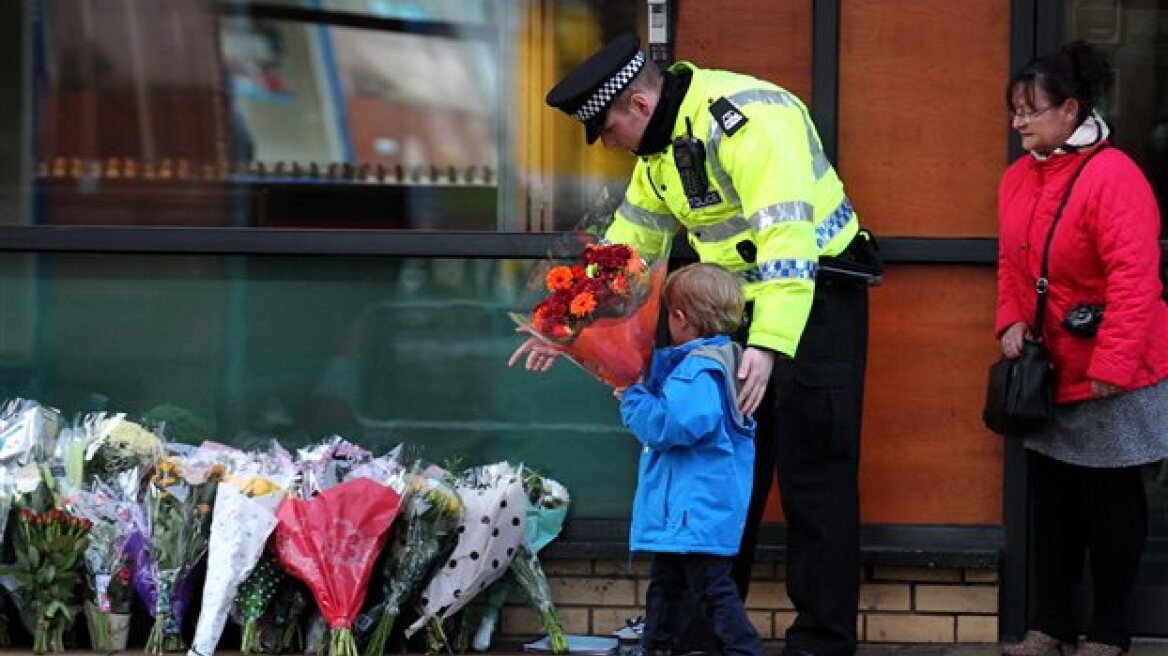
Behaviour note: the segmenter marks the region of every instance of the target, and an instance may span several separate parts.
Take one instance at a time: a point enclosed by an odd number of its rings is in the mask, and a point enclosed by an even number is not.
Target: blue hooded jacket
[[[641,454],[630,536],[631,551],[694,553],[731,556],[738,552],[751,492],[753,476],[755,420],[742,415],[736,404],[736,370],[742,350],[726,336],[716,336],[654,351],[649,380],[626,389],[620,408],[623,423],[643,445]]]

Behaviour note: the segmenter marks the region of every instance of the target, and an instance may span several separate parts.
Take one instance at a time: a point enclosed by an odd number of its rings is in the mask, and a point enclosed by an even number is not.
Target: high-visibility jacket
[[[687,228],[689,242],[702,261],[721,265],[744,279],[746,298],[754,303],[747,343],[794,357],[811,308],[819,256],[839,255],[859,232],[859,221],[844,192],[841,181],[823,153],[819,137],[805,106],[795,95],[771,83],[727,71],[703,69],[681,61],[669,69],[675,74],[691,74],[692,78],[672,130],[671,145],[661,152],[638,159],[623,202],[605,236],[650,254],[662,244],[661,233]],[[672,140],[690,133],[704,143],[708,193],[687,198],[674,158]]]

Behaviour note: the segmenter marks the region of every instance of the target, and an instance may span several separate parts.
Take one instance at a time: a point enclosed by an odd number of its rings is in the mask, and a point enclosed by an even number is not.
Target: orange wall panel
[[[1002,439],[985,429],[981,421],[986,370],[998,352],[991,330],[996,293],[993,267],[911,265],[889,267],[885,283],[871,292],[870,344],[865,405],[865,428],[861,467],[862,514],[865,522],[980,524],[1001,523],[1002,485]]]
[[[988,525],[1002,523],[1002,439],[985,429],[980,421],[986,371],[998,354],[991,330],[996,290],[993,267],[897,265],[889,267],[884,284],[871,290],[870,332],[860,478],[862,522],[869,523]],[[778,495],[773,486],[766,517],[769,522],[783,519]]]
[[[724,7],[716,3],[688,2],[677,3],[678,9],[674,59],[691,61],[700,66],[730,70],[755,76],[777,84],[799,96],[805,103],[810,104],[812,85],[812,68],[813,4],[811,0],[746,0]]]
[[[1006,161],[1007,123],[1003,91],[1009,72],[1010,0],[848,0],[842,3],[839,93],[839,168],[850,196],[867,226],[881,235],[990,236],[996,235],[996,188]]]

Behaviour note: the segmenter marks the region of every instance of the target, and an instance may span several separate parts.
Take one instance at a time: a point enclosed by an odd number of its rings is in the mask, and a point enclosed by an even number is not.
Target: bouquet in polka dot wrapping
[[[458,479],[455,488],[462,503],[462,512],[456,532],[458,540],[447,562],[437,572],[421,594],[420,617],[406,631],[407,636],[412,635],[428,622],[435,621],[439,623],[461,609],[476,595],[505,573],[524,538],[524,520],[527,508],[527,499],[522,480],[522,467],[504,462],[470,469]]]
[[[280,563],[284,569],[307,584],[330,628],[329,656],[358,656],[351,626],[364,600],[373,565],[382,548],[390,526],[400,509],[401,497],[393,489],[367,478],[356,478],[327,489],[309,500],[292,497],[285,499],[278,510],[274,544]]]
[[[500,580],[491,587],[486,606],[475,639],[474,648],[479,651],[486,651],[490,646],[491,638],[501,610],[511,588],[511,579],[518,581],[528,599],[539,614],[547,634],[552,654],[566,654],[568,650],[567,638],[560,624],[547,579],[543,571],[537,553],[560,534],[566,517],[570,499],[567,489],[561,483],[527,468],[524,473],[524,485],[529,501],[526,515],[524,539],[510,567],[511,577]]]

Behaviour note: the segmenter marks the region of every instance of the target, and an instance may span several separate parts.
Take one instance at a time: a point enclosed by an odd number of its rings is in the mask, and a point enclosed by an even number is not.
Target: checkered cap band
[[[599,88],[573,116],[581,122],[587,122],[606,109],[612,101],[628,84],[638,74],[645,62],[645,54],[639,51],[625,66]]]

